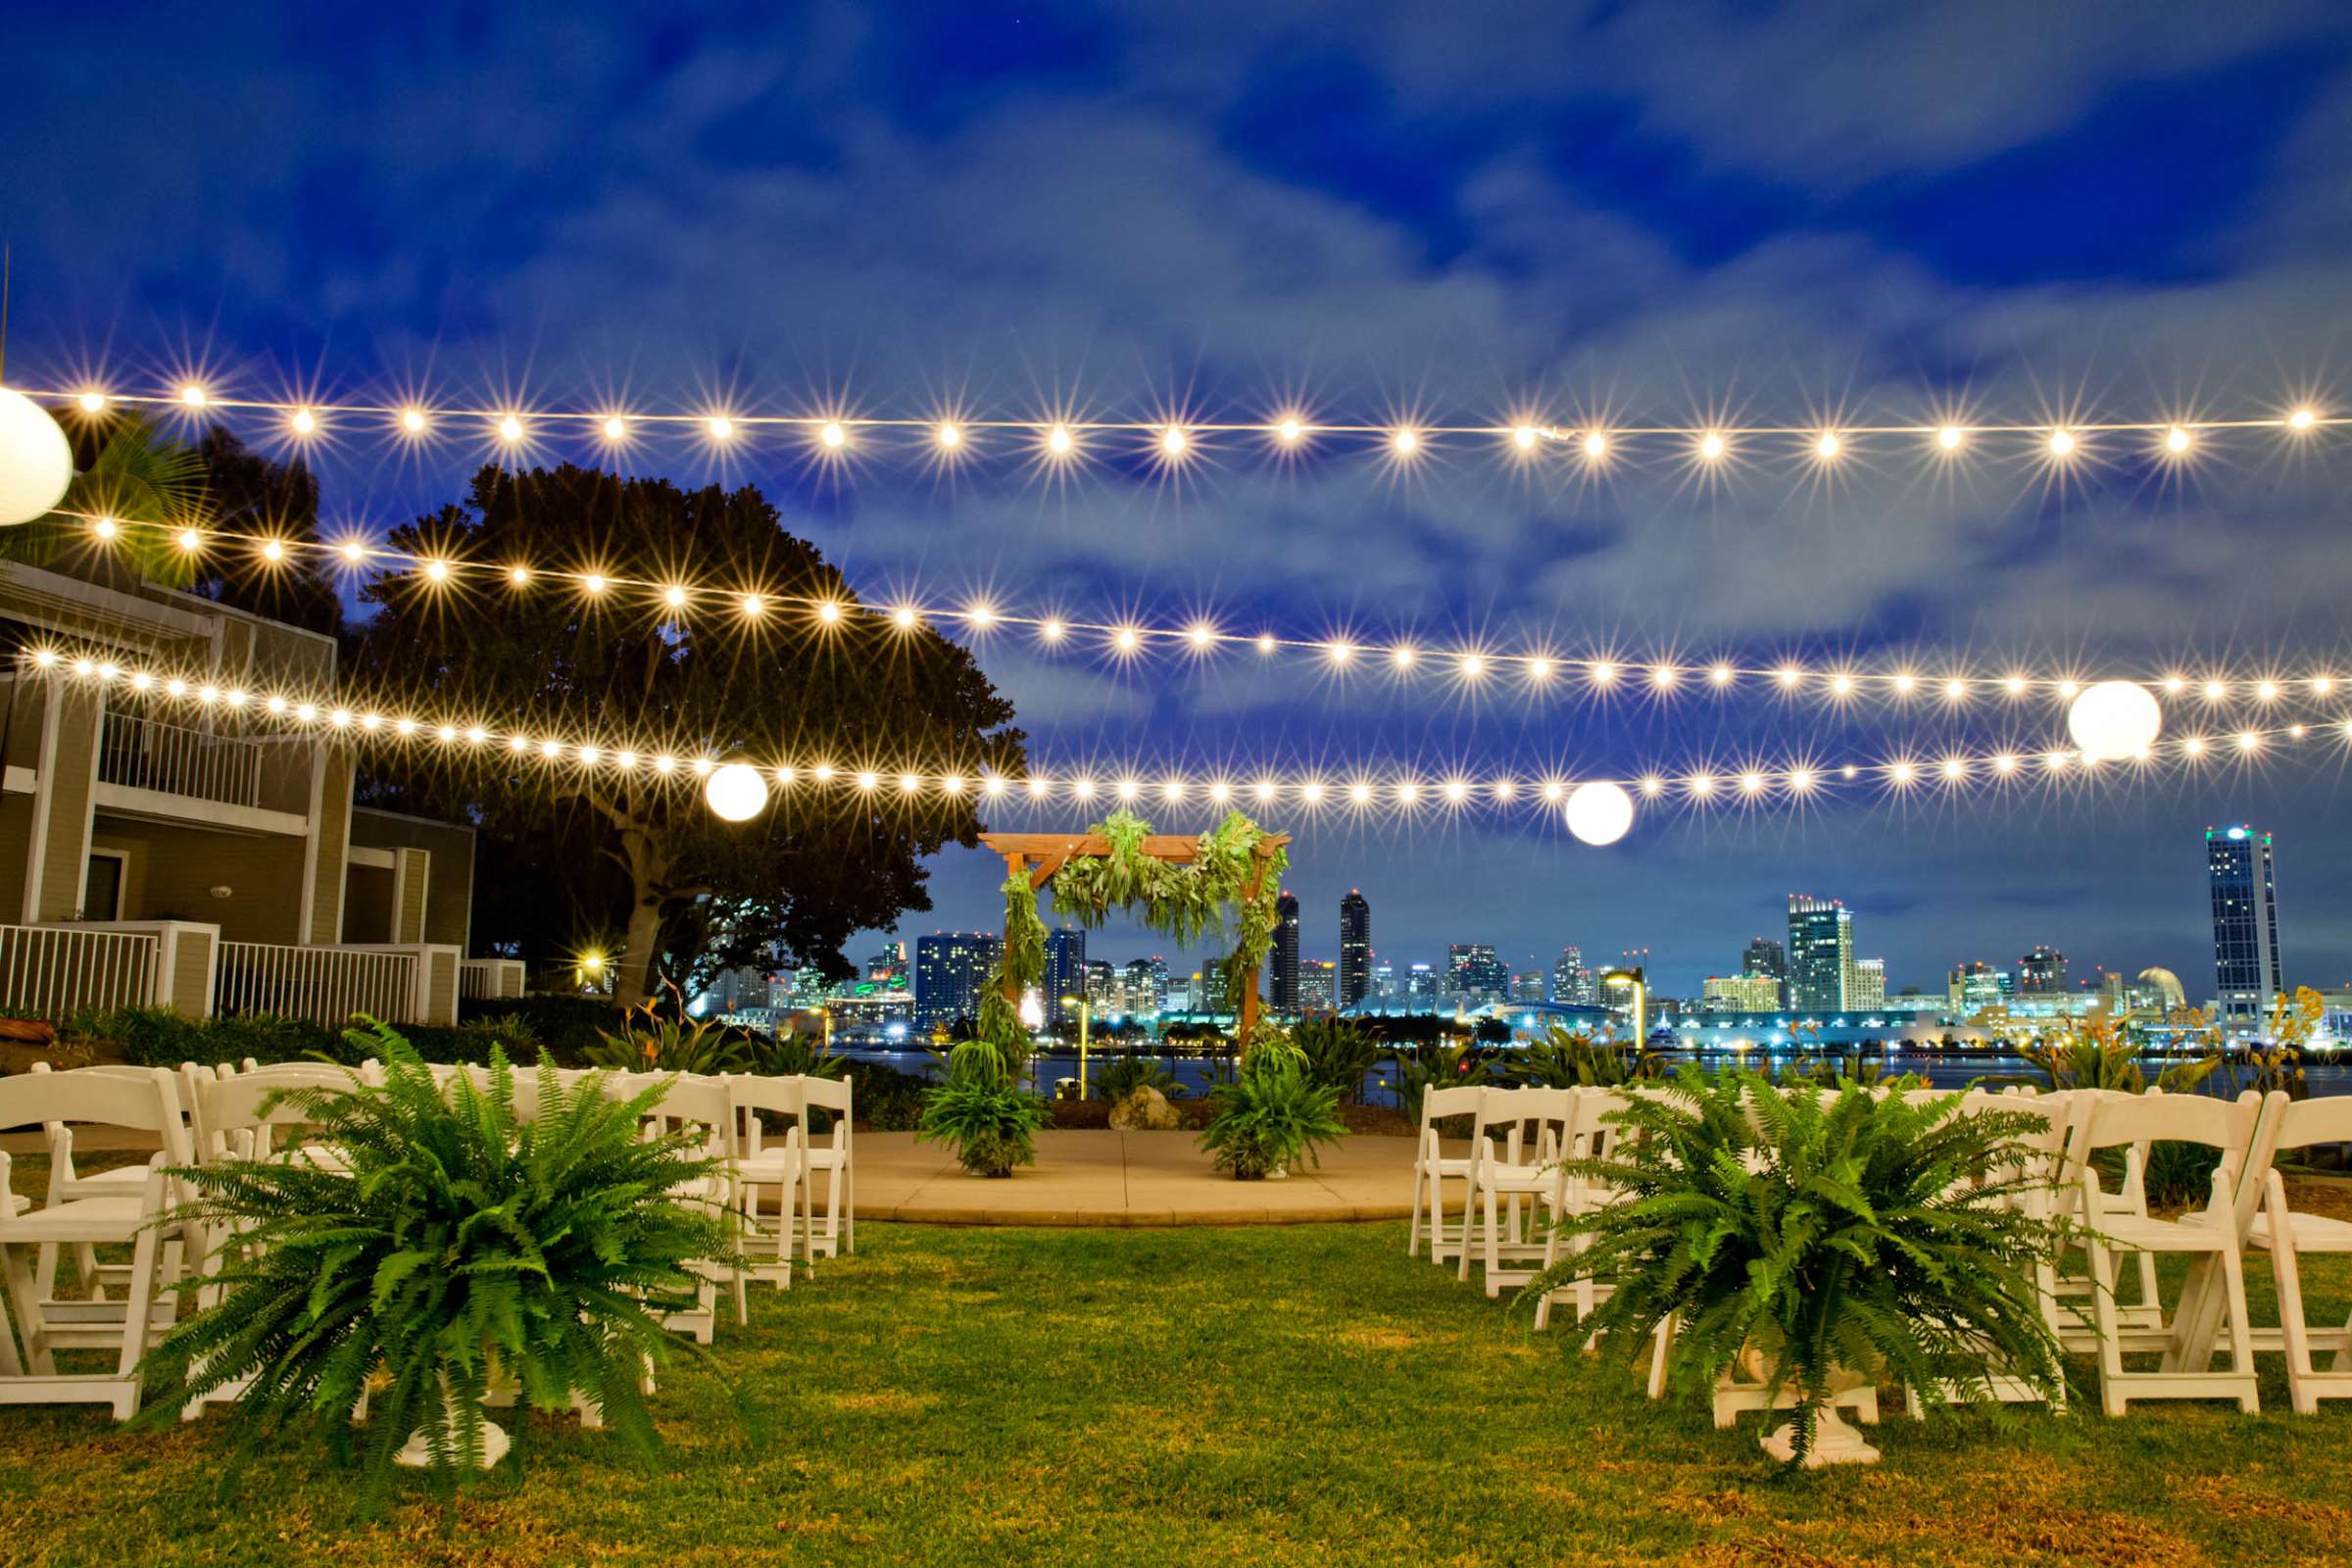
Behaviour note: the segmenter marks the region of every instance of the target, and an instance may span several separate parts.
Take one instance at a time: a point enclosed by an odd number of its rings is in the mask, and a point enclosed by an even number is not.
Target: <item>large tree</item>
[[[617,995],[629,1000],[725,964],[759,962],[775,951],[842,977],[846,938],[930,906],[922,858],[948,843],[976,844],[975,792],[856,790],[854,772],[1015,770],[1024,755],[1012,712],[964,649],[862,610],[842,576],[754,488],[682,490],[664,480],[629,479],[566,465],[549,471],[480,470],[464,501],[395,532],[394,547],[491,569],[385,577],[364,591],[375,612],[357,637],[351,670],[389,709],[519,734],[601,745],[599,763],[422,739],[368,752],[361,792],[372,804],[470,820],[480,828],[476,939],[543,958],[618,941]],[[799,782],[773,788],[769,809],[742,824],[714,816],[689,764],[664,777],[648,765],[660,751],[679,758],[801,764]],[[662,591],[671,583],[724,591],[674,609]],[[611,760],[624,746],[645,759],[625,772]],[[819,762],[840,770],[830,785],[808,776]],[[837,622],[818,618],[819,600],[844,608]],[[580,579],[591,571],[611,580],[599,593]],[[522,564],[536,569],[520,584],[508,573]]]

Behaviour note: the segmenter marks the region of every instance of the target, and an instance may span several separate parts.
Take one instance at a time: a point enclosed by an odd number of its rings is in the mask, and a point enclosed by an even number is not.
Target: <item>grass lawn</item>
[[[348,1481],[318,1452],[270,1454],[224,1496],[222,1421],[125,1435],[98,1408],[0,1407],[0,1561],[12,1564],[824,1563],[2019,1563],[2342,1562],[2352,1532],[2352,1407],[2291,1416],[2276,1357],[2265,1357],[2265,1413],[2248,1418],[2221,1405],[2145,1406],[2113,1423],[2088,1410],[1996,1424],[1972,1414],[1879,1426],[1882,1466],[1787,1480],[1756,1450],[1754,1422],[1718,1434],[1696,1395],[1652,1406],[1630,1374],[1579,1355],[1403,1250],[1400,1224],[1145,1232],[861,1226],[861,1250],[782,1294],[756,1290],[750,1330],[721,1325],[714,1374],[674,1371],[656,1402],[669,1449],[650,1468],[565,1419],[536,1418],[526,1478],[496,1477],[462,1505],[454,1536],[416,1485],[378,1525],[353,1523]],[[2352,1273],[2325,1272],[2314,1308],[2352,1309]],[[731,1416],[728,1386],[747,1394],[765,1430],[750,1438]]]

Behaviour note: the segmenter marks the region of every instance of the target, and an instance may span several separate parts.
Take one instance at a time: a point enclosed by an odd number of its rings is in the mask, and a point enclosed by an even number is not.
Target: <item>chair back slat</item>
[[[0,1079],[0,1130],[52,1123],[98,1125],[158,1134],[172,1164],[187,1164],[193,1155],[172,1073],[161,1067],[126,1072],[79,1070],[20,1074]]]

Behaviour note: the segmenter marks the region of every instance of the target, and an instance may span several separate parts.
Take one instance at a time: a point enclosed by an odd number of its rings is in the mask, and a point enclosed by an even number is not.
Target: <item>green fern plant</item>
[[[1817,1424],[1843,1375],[1897,1379],[1932,1404],[1959,1398],[1989,1405],[1991,1372],[2018,1377],[2048,1398],[2063,1388],[2057,1344],[2040,1311],[2034,1269],[2054,1254],[2055,1227],[2005,1203],[2033,1184],[2014,1167],[2014,1143],[2040,1129],[2039,1119],[2016,1111],[1962,1114],[1959,1097],[1893,1092],[1882,1099],[1852,1083],[1831,1098],[1804,1087],[1784,1092],[1750,1070],[1729,1069],[1713,1079],[1686,1064],[1664,1093],[1640,1096],[1618,1118],[1623,1129],[1608,1157],[1569,1161],[1568,1169],[1623,1192],[1626,1200],[1562,1221],[1562,1234],[1590,1244],[1528,1284],[1522,1304],[1588,1272],[1610,1292],[1587,1324],[1615,1355],[1644,1354],[1657,1328],[1677,1318],[1668,1373],[1684,1389],[1708,1390],[1746,1351],[1762,1357],[1773,1393],[1795,1393],[1796,1462],[1810,1452]]]
[[[248,1453],[274,1433],[322,1428],[338,1455],[358,1458],[363,1507],[380,1502],[393,1478],[394,1455],[414,1432],[425,1435],[443,1496],[478,1473],[484,1446],[483,1398],[509,1387],[539,1410],[564,1410],[575,1395],[600,1408],[608,1426],[647,1454],[660,1448],[640,1381],[678,1345],[662,1320],[696,1303],[695,1260],[728,1255],[724,1224],[666,1196],[705,1171],[691,1133],[643,1141],[639,1122],[663,1094],[657,1084],[625,1102],[609,1099],[594,1076],[565,1089],[542,1056],[533,1116],[516,1115],[517,1075],[500,1052],[483,1086],[461,1074],[444,1091],[403,1036],[379,1023],[351,1042],[385,1065],[381,1087],[285,1089],[276,1099],[301,1107],[319,1141],[340,1151],[341,1169],[305,1162],[222,1162],[175,1173],[197,1194],[185,1212],[211,1227],[234,1229],[241,1245],[216,1278],[220,1299],[173,1328],[145,1363],[169,1391],[147,1410],[160,1423],[196,1396],[250,1378],[231,1409]],[[354,1413],[365,1392],[369,1401],[364,1428]]]
[[[1302,1054],[1308,1076],[1316,1084],[1339,1089],[1346,1102],[1362,1103],[1369,1076],[1379,1064],[1383,1053],[1380,1043],[1358,1023],[1333,1018],[1313,1018],[1300,1021],[1290,1032],[1290,1041]]]
[[[75,475],[55,512],[26,525],[0,531],[0,558],[41,566],[93,549],[88,517],[108,516],[127,525],[103,549],[106,557],[138,575],[168,587],[184,587],[194,580],[196,557],[176,544],[178,530],[205,527],[204,466],[195,450],[160,430],[139,414],[122,416],[87,468]]]
[[[1212,1115],[1198,1144],[1212,1156],[1213,1164],[1239,1180],[1253,1180],[1318,1160],[1317,1146],[1334,1145],[1347,1133],[1336,1113],[1341,1091],[1337,1086],[1317,1083],[1309,1073],[1304,1055],[1286,1044],[1262,1046],[1246,1056],[1234,1082],[1218,1090],[1212,1098]]]
[[[989,1041],[976,1040],[959,1043],[950,1054],[947,1077],[927,1092],[915,1140],[947,1143],[969,1175],[998,1179],[1008,1178],[1016,1166],[1035,1163],[1033,1133],[1043,1122],[1043,1110],[1036,1097],[1021,1091],[1015,1072]]]
[[[1614,1087],[1628,1082],[1657,1078],[1664,1073],[1664,1057],[1636,1041],[1620,1042],[1570,1030],[1555,1022],[1548,1022],[1538,1037],[1520,1050],[1504,1054],[1499,1064],[1499,1076],[1510,1085],[1558,1088]]]
[[[742,1070],[751,1058],[747,1044],[718,1024],[659,1015],[651,1005],[630,1009],[620,1034],[599,1031],[599,1042],[582,1053],[586,1065],[615,1070],[709,1075]]]
[[[1185,1087],[1158,1058],[1140,1055],[1115,1056],[1093,1070],[1090,1088],[1095,1098],[1116,1105],[1143,1088],[1151,1088],[1172,1101],[1186,1095]]]

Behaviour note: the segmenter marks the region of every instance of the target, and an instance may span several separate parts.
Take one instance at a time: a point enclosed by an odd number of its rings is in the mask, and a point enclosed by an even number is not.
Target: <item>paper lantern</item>
[[[1595,846],[1605,846],[1622,838],[1631,828],[1635,811],[1634,800],[1624,789],[1613,783],[1595,781],[1580,785],[1570,796],[1564,808],[1568,828],[1580,841]]]
[[[2141,756],[2155,743],[2162,726],[2162,709],[2154,696],[2137,683],[2118,680],[2095,684],[2080,693],[2069,708],[2068,729],[2087,760],[2132,759]]]
[[[72,452],[63,430],[48,413],[21,394],[0,388],[0,527],[29,522],[51,512],[63,497],[74,475]]]
[[[715,814],[729,821],[745,821],[767,808],[768,788],[759,771],[750,765],[738,762],[718,767],[708,778],[705,791],[707,803]]]

